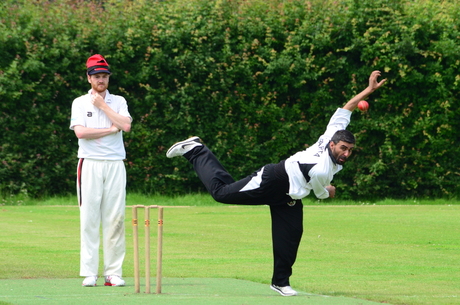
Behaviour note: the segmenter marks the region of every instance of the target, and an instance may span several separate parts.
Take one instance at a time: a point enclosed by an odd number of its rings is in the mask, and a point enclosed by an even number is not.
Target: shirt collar
[[[111,94],[110,93],[108,89],[107,88],[106,93],[105,99],[106,103],[110,103],[112,100]],[[88,92],[89,96],[91,94],[92,90],[91,88]]]
[[[337,164],[336,158],[333,155],[330,147],[330,143],[331,141],[326,145],[328,152],[328,153],[331,159],[336,166]]]

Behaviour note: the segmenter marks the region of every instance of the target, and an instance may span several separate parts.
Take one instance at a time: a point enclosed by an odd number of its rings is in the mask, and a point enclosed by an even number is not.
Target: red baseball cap
[[[99,54],[92,55],[94,56],[89,57],[86,63],[87,71],[87,75],[91,75],[99,73],[106,73],[111,74],[108,63],[107,62],[103,56]]]

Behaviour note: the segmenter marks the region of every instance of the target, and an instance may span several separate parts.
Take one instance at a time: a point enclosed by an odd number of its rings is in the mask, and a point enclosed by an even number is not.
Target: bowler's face
[[[97,92],[102,93],[106,90],[107,90],[109,82],[110,74],[106,73],[96,73],[98,74],[88,75],[88,81],[91,85],[92,89]]]
[[[336,144],[331,141],[330,144],[331,151],[338,164],[343,165],[351,155],[353,149],[355,145],[353,144],[342,141],[340,141]]]

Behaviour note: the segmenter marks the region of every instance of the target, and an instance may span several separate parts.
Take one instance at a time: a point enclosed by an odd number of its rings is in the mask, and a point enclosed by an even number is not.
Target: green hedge
[[[352,160],[334,179],[338,197],[345,199],[369,198],[454,197],[459,196],[460,160],[457,155],[460,79],[459,8],[455,1],[396,1],[350,0],[325,2],[321,0],[264,1],[260,0],[236,1],[229,0],[137,1],[120,0],[104,1],[60,0],[48,1],[5,0],[1,5],[0,64],[1,149],[0,190],[3,195],[22,193],[36,197],[74,193],[77,158],[77,138],[68,128],[72,100],[89,90],[85,74],[85,61],[91,54],[100,53],[106,57],[114,73],[111,78],[110,91],[125,96],[134,120],[131,132],[124,135],[127,149],[128,190],[145,193],[180,194],[204,190],[190,166],[183,158],[167,159],[164,154],[170,144],[197,134],[215,153],[236,179],[242,178],[266,163],[276,162],[314,143],[324,129],[331,114],[366,86],[370,71],[381,70],[389,82],[369,99],[371,107],[368,113],[354,112],[349,129],[356,134],[358,142]]]

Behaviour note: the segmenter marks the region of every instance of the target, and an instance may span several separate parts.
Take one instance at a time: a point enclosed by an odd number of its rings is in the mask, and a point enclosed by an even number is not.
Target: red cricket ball
[[[367,111],[369,109],[369,105],[367,101],[362,100],[362,102],[361,100],[358,104],[358,108],[362,111]]]

